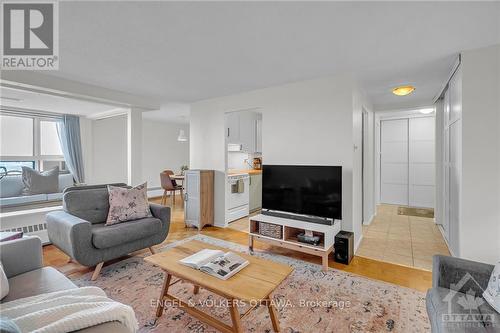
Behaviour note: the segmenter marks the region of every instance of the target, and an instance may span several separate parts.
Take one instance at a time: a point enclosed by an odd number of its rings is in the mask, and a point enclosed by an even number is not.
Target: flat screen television
[[[319,166],[297,165],[263,165],[263,179],[262,204],[263,212],[270,211],[282,212],[329,219],[342,219],[342,166]]]

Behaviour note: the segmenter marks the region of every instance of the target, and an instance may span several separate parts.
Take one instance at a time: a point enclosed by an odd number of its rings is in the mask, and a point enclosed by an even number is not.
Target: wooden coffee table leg
[[[240,318],[240,314],[238,310],[237,303],[237,301],[233,299],[228,299],[229,303],[229,309],[233,325],[233,331],[237,333],[238,333],[242,332],[242,328]]]
[[[194,286],[194,291],[193,289],[194,294],[198,294],[199,292],[199,286],[195,285]]]
[[[159,318],[163,314],[164,306],[165,296],[168,292],[168,291],[170,284],[171,278],[171,274],[167,273],[164,279],[164,283],[161,292],[159,299],[159,301],[156,312],[156,317]]]
[[[249,243],[248,245],[250,252],[253,252],[254,240],[253,236],[249,234]]]
[[[280,327],[279,320],[278,318],[276,309],[273,304],[269,296],[268,296],[266,300],[267,305],[272,323],[274,331],[276,332],[280,332]]]

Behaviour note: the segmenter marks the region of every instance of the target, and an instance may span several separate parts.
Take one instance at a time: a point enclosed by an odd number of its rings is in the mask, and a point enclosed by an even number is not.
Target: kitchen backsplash
[[[252,169],[253,158],[256,157],[261,157],[261,154],[250,154],[242,152],[228,152],[228,169],[237,169],[239,170]],[[248,163],[245,162],[245,160],[248,160]]]

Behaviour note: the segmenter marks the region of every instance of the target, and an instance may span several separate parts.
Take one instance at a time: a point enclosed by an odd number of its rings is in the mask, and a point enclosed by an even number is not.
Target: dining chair
[[[161,202],[162,205],[166,205],[169,192],[172,198],[171,203],[172,201],[172,205],[175,205],[175,197],[176,191],[180,191],[182,201],[183,199],[183,188],[181,185],[177,185],[177,183],[169,176],[174,175],[174,172],[170,170],[166,170],[160,173],[161,186],[164,190],[164,191]]]

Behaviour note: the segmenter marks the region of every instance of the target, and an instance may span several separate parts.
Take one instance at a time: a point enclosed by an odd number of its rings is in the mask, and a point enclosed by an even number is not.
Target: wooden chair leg
[[[102,262],[97,264],[91,278],[92,281],[95,281],[99,275],[104,263],[105,262]]]
[[[155,254],[158,252],[153,248],[155,247],[150,246],[152,247],[149,247],[150,252],[154,255]]]
[[[167,205],[167,201],[168,191],[166,190],[165,189],[163,194],[162,201],[162,205]]]

